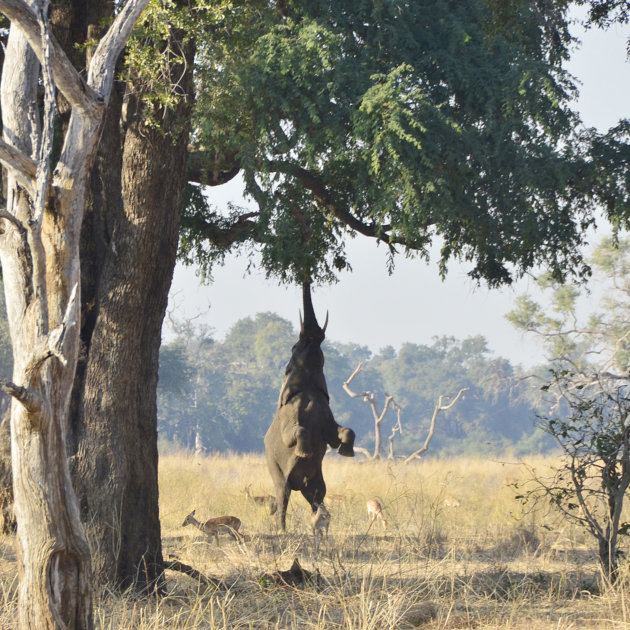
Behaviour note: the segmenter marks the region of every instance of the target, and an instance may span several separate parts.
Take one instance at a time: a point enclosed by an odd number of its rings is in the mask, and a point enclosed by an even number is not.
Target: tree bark
[[[98,144],[104,108],[109,100],[115,62],[147,0],[129,0],[97,47],[85,81],[75,70],[54,38],[47,35],[46,4],[28,4],[20,0],[0,0],[0,10],[12,21],[0,86],[4,142],[0,146],[0,161],[7,170],[7,206],[0,214],[0,253],[14,361],[12,381],[0,381],[0,389],[11,396],[11,449],[15,511],[19,523],[17,545],[19,586],[18,619],[20,628],[93,628],[89,548],[81,524],[65,455],[66,425],[79,344],[79,241],[89,175]],[[50,174],[48,146],[52,146],[52,92],[51,76],[72,110],[54,172]],[[42,67],[47,97],[44,120],[40,120],[37,96],[40,63]],[[38,161],[31,158],[41,150]]]
[[[82,243],[82,256],[95,261],[83,276],[84,294],[82,336],[85,352],[75,389],[70,450],[73,457],[73,478],[79,495],[83,520],[89,523],[88,534],[99,548],[94,564],[98,579],[114,588],[133,588],[143,592],[161,588],[164,571],[158,501],[157,409],[156,396],[161,330],[175,263],[184,185],[192,87],[190,70],[179,86],[186,95],[175,109],[159,112],[160,130],[145,124],[145,113],[136,94],[124,94],[125,124],[121,124],[122,98],[109,109],[103,155],[98,158],[92,184],[93,205]],[[186,49],[188,68],[192,68],[193,48]]]

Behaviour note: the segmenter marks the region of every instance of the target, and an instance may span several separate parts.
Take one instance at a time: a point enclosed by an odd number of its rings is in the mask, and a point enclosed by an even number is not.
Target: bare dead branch
[[[75,69],[54,37],[51,35],[51,62],[55,83],[71,106],[83,112],[89,112],[100,106],[101,97],[88,86]],[[13,24],[17,25],[27,38],[29,44],[41,62],[44,56],[38,21],[34,11],[22,0],[0,0],[0,10]]]
[[[395,459],[394,446],[394,441],[396,434],[402,433],[402,424],[401,420],[402,408],[394,400],[392,403],[397,412],[397,422],[392,428],[392,432],[388,438],[389,442],[389,452],[388,459]]]
[[[357,367],[348,379],[343,383],[342,387],[347,394],[352,398],[357,398],[361,397],[365,398],[367,396],[371,394],[371,392],[356,393],[351,390],[349,386],[352,381],[362,370],[363,362],[360,362]]]
[[[36,192],[33,203],[34,210],[33,219],[40,226],[44,215],[50,180],[51,160],[54,130],[54,124],[56,116],[56,104],[55,87],[53,79],[51,63],[51,34],[49,25],[48,12],[50,0],[42,0],[36,6],[37,18],[41,35],[42,54],[40,60],[43,78],[44,94],[44,112],[39,149],[36,183]]]
[[[379,414],[376,403],[376,396],[374,392],[366,391],[359,393],[355,392],[350,388],[350,384],[355,377],[361,372],[364,362],[360,362],[357,367],[347,380],[343,383],[342,387],[347,394],[352,398],[361,398],[370,405],[374,421],[375,441],[374,452],[372,456],[375,459],[380,457],[381,445],[381,428],[380,426],[386,415],[390,406],[393,405],[399,408],[393,397],[385,392],[385,399],[384,406]]]
[[[0,391],[1,391],[12,397],[23,405],[30,413],[37,413],[41,407],[41,399],[36,393],[29,389],[15,384],[9,380],[0,379]]]
[[[104,95],[104,104],[108,104],[115,73],[116,60],[130,36],[132,30],[149,0],[128,0],[104,36],[99,42],[90,63],[88,73],[88,84],[96,90],[100,95]]]
[[[366,458],[371,459],[372,457],[371,453],[365,448],[361,447],[357,447],[355,444],[354,449],[355,453],[363,454]]]
[[[26,233],[26,229],[20,220],[16,217],[9,213],[5,211],[0,211],[0,220],[4,219],[8,221],[14,225],[21,234]]]
[[[462,388],[449,404],[445,405],[443,403],[443,399],[451,397],[440,395],[437,404],[435,407],[431,421],[428,434],[423,446],[404,460],[405,465],[406,464],[417,458],[420,458],[428,449],[434,434],[436,422],[439,413],[451,409],[459,399],[469,388]]]
[[[37,162],[0,138],[0,163],[8,169],[13,174],[20,185],[33,197],[35,196],[36,186]]]
[[[208,577],[201,573],[197,570],[190,566],[177,560],[171,560],[166,562],[165,563],[165,569],[176,571],[187,574],[194,579],[208,587],[213,587],[218,589],[225,586],[225,585],[220,579]]]

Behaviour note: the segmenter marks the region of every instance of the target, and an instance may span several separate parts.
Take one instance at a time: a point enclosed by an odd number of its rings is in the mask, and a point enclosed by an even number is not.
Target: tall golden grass
[[[518,462],[474,459],[426,460],[406,465],[389,461],[369,462],[327,456],[324,467],[332,516],[329,537],[320,539],[311,534],[308,505],[296,492],[290,500],[287,534],[279,534],[267,509],[248,500],[243,489],[250,484],[254,496],[273,492],[262,456],[221,455],[199,458],[168,454],[160,459],[160,509],[165,558],[187,563],[205,575],[222,580],[222,588],[207,588],[186,574],[167,571],[167,595],[160,599],[114,594],[100,588],[95,604],[96,628],[179,629],[387,629],[424,628],[428,630],[467,628],[537,629],[630,628],[626,575],[615,588],[603,589],[591,540],[581,531],[566,524],[544,506],[528,511],[515,499],[514,482],[526,482],[526,469]],[[0,628],[15,628],[17,587],[13,539],[0,538]],[[228,514],[242,519],[243,542],[223,536],[219,546],[193,527],[182,528],[182,521],[194,509],[199,520]],[[318,583],[293,587],[275,584],[262,576],[289,568],[296,556],[304,569],[320,575]],[[389,527],[367,521],[366,500],[377,497],[386,515]],[[555,463],[551,459],[528,459],[539,471]],[[458,508],[445,506],[446,496],[459,502]]]

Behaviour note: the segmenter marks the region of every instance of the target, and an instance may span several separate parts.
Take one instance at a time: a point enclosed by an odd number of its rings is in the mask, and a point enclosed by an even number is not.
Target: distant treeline
[[[530,380],[520,378],[508,360],[491,356],[484,337],[479,336],[461,340],[450,337],[437,337],[431,345],[404,344],[399,350],[387,346],[374,355],[367,346],[327,341],[324,346],[326,375],[333,411],[338,422],[355,430],[358,444],[371,451],[374,443],[374,422],[370,407],[360,398],[350,398],[341,387],[361,361],[364,367],[350,385],[355,392],[371,391],[377,394],[378,409],[382,407],[386,391],[402,406],[402,432],[397,434],[394,442],[397,455],[406,455],[418,449],[424,442],[435,405],[441,395],[453,396],[463,387],[469,388],[465,396],[450,410],[440,415],[429,453],[435,455],[489,454],[510,451],[516,454],[543,452],[553,446],[548,438],[535,428],[537,388]],[[160,378],[158,391],[159,429],[162,450],[170,447],[192,449],[201,444],[208,452],[230,450],[240,452],[262,451],[264,435],[274,414],[280,385],[291,348],[297,339],[297,332],[291,323],[272,313],[263,313],[236,322],[222,342],[189,323],[179,326],[174,339],[163,345],[160,356]],[[397,419],[396,412],[391,409],[382,424],[384,446]]]

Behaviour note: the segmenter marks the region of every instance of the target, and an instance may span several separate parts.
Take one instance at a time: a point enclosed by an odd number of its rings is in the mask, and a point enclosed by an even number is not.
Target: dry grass
[[[521,466],[470,459],[424,461],[408,465],[326,458],[324,470],[330,496],[341,495],[327,504],[332,515],[329,538],[317,542],[310,531],[308,506],[296,493],[290,503],[287,535],[278,535],[266,509],[247,500],[243,490],[249,483],[254,496],[272,492],[262,456],[221,456],[198,459],[166,455],[160,465],[160,507],[165,556],[191,565],[206,575],[224,579],[225,589],[207,589],[183,574],[168,571],[168,597],[146,600],[100,592],[95,605],[96,628],[162,629],[257,628],[353,629],[422,628],[429,630],[464,628],[528,630],[546,628],[558,630],[630,628],[630,613],[626,596],[627,578],[616,589],[600,592],[598,568],[589,538],[543,511],[524,514],[509,483],[525,474]],[[17,583],[12,539],[0,537],[0,627],[14,628]],[[240,517],[246,541],[239,543],[223,536],[218,547],[195,528],[181,528],[183,518],[194,508],[200,520],[230,514]],[[295,588],[268,585],[261,575],[288,568],[297,556],[304,568],[321,573],[320,584]],[[378,496],[388,521],[387,531],[378,523],[369,526],[365,503]],[[460,503],[459,507],[444,506],[447,495]],[[540,469],[550,464],[542,459],[532,462]]]

